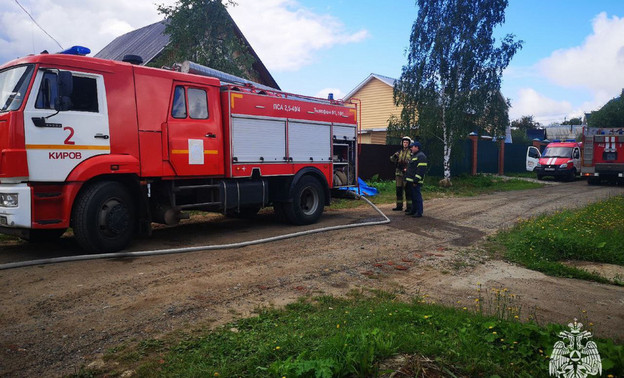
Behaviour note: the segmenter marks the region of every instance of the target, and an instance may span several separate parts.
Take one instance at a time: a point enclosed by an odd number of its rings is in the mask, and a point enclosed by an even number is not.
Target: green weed
[[[260,312],[257,317],[242,319],[211,332],[168,345],[161,361],[145,361],[136,371],[138,375],[204,377],[208,376],[269,377],[370,377],[383,373],[380,369],[384,362],[399,354],[424,356],[445,371],[465,376],[548,376],[548,355],[557,339],[557,333],[565,328],[558,325],[540,326],[532,322],[526,323],[418,302],[406,303],[388,299],[359,297],[354,299],[339,299],[331,297],[303,299],[280,310],[273,309]],[[603,373],[616,375],[624,369],[622,346],[609,341],[596,339],[603,361]]]
[[[520,222],[514,228],[497,234],[493,239],[494,243],[489,248],[502,248],[507,259],[524,265],[528,268],[540,271],[550,275],[591,280],[606,283],[623,284],[619,279],[611,280],[575,267],[561,264],[566,261],[573,260],[624,265],[624,256],[621,252],[621,247],[624,243],[624,196],[617,196],[604,201],[592,204],[582,209],[561,211],[551,215],[545,215]]]

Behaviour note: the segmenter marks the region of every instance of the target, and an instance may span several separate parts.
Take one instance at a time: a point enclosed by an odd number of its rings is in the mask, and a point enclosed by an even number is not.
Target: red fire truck
[[[582,175],[588,178],[588,184],[599,184],[601,180],[614,181],[624,181],[624,128],[585,128],[583,132],[584,150],[582,166]]]
[[[152,222],[172,225],[189,216],[183,211],[200,210],[239,216],[251,215],[270,205],[280,217],[295,224],[309,224],[317,221],[330,201],[330,191],[339,186],[357,186],[357,163],[358,108],[356,104],[294,95],[247,85],[225,84],[215,78],[69,54],[39,54],[15,60],[0,66],[0,232],[32,240],[57,238],[72,226],[76,241],[87,251],[108,252],[124,249],[137,233],[150,234]]]

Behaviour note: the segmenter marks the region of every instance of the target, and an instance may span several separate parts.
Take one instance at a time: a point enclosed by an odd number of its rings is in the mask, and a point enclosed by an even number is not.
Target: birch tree
[[[408,60],[394,89],[394,98],[396,105],[403,105],[401,117],[407,125],[414,120],[413,114],[418,114],[417,125],[420,137],[437,137],[443,142],[443,161],[444,179],[451,180],[451,155],[454,143],[459,139],[465,138],[474,128],[486,129],[490,132],[501,132],[507,126],[509,101],[503,98],[500,93],[502,71],[506,68],[514,55],[522,47],[522,41],[516,41],[511,33],[503,37],[499,46],[495,46],[496,41],[493,35],[494,28],[503,23],[507,0],[417,0],[418,11],[417,18],[413,25],[407,52]]]

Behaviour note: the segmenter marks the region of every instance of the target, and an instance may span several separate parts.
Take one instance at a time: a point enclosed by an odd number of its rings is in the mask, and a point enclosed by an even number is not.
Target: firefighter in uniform
[[[411,152],[411,159],[408,165],[405,175],[406,181],[411,184],[411,193],[413,204],[411,211],[406,214],[417,218],[423,216],[423,201],[421,192],[421,188],[427,168],[427,157],[421,150],[421,144],[418,142],[414,142],[409,145]]]
[[[403,208],[403,193],[405,193],[407,211],[411,211],[411,206],[412,202],[410,189],[406,188],[406,183],[404,179],[404,174],[411,157],[409,146],[412,141],[409,137],[406,136],[401,139],[402,149],[394,153],[390,158],[391,162],[395,163],[396,167],[395,175],[396,185],[396,207],[391,210],[396,211],[401,211]]]

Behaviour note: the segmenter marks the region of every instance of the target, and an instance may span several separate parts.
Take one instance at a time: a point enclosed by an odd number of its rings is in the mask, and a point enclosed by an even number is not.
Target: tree
[[[392,115],[388,120],[388,126],[386,130],[386,144],[391,145],[396,145],[400,144],[403,137],[407,136],[413,139],[416,133],[415,123],[408,124],[404,123],[401,119],[394,115]]]
[[[521,45],[521,41],[514,41],[514,35],[505,35],[499,47],[494,47],[493,29],[504,22],[504,13],[508,0],[418,0],[418,15],[413,25],[408,52],[408,63],[403,67],[401,76],[395,85],[394,95],[395,103],[404,107],[401,116],[406,122],[418,111],[418,125],[420,136],[440,138],[443,144],[443,166],[445,179],[450,180],[451,173],[450,162],[454,144],[476,128],[485,129],[501,134],[508,123],[508,101],[500,96],[500,89],[502,72]]]
[[[529,116],[523,116],[519,119],[515,120],[511,122],[511,126],[512,128],[516,128],[523,131],[524,132],[529,129],[534,129],[539,127],[542,125],[538,122],[534,121],[533,116],[531,115]]]
[[[234,0],[179,0],[172,6],[158,5],[158,11],[165,16],[168,22],[164,32],[170,36],[170,41],[155,65],[169,65],[174,62],[180,62],[188,60],[241,77],[249,78],[253,59],[246,46],[235,31],[237,29],[227,11],[226,7],[235,5]]]
[[[571,118],[570,120],[563,120],[565,121],[560,124],[564,125],[582,125],[582,119],[579,117],[575,118]]]
[[[610,128],[620,128],[624,127],[624,89],[621,95],[609,101],[599,110],[591,112],[587,120],[588,125],[589,127]]]

